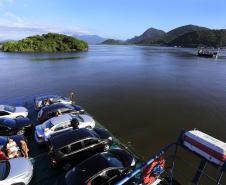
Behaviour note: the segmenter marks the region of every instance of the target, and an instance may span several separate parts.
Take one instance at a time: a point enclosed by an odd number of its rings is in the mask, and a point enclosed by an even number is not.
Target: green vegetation
[[[88,49],[88,45],[85,41],[79,40],[73,37],[61,34],[51,33],[47,33],[49,34],[37,35],[29,37],[28,37],[19,41],[11,41],[3,43],[2,47],[2,51],[9,52],[66,52],[83,51],[87,51]]]
[[[171,46],[192,47],[205,46],[218,47],[222,47],[226,46],[226,30],[214,30],[203,27],[192,25],[187,25],[172,30],[166,33],[160,30],[153,29],[153,28],[149,29],[142,34],[142,35],[126,41],[131,44],[146,45],[150,45]]]
[[[132,44],[141,42],[145,40],[146,39],[153,40],[151,39],[157,40],[157,38],[159,38],[163,37],[166,33],[164,31],[153,28],[150,28],[146,30],[143,34],[139,36],[135,36],[134,38],[127,40],[128,43],[132,43]],[[153,42],[152,40],[151,42]]]
[[[108,39],[106,40],[100,44],[113,45],[123,45],[128,44],[126,42],[119,40],[112,39]]]
[[[168,45],[172,46],[176,46],[193,47],[197,47],[202,45],[205,46],[218,47],[222,47],[226,45],[226,30],[198,30],[200,31],[196,31],[192,32],[182,35],[168,43]]]

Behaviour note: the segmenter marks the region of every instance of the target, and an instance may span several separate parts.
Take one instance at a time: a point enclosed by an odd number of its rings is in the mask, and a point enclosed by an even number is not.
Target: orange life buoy
[[[155,160],[149,165],[145,168],[142,175],[143,175],[143,183],[145,184],[149,184],[155,182],[156,178],[160,175],[158,174],[156,174],[152,173],[153,169],[158,165],[160,165],[163,169],[165,165],[165,159],[164,161],[163,157],[159,157],[161,158]]]

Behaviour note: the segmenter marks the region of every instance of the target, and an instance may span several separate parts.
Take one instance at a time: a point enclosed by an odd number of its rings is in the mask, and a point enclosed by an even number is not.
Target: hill
[[[192,25],[187,25],[185,26],[179,27],[168,32],[164,34],[160,35],[153,36],[153,35],[149,37],[148,35],[144,36],[146,31],[140,36],[136,38],[139,38],[133,43],[137,44],[144,45],[154,45],[173,46],[192,47],[196,47],[202,45],[216,47],[222,47],[226,45],[226,30],[213,30],[208,28]]]
[[[127,43],[121,40],[109,39],[106,40],[100,44],[113,45],[123,45],[127,44]]]
[[[226,30],[198,30],[196,31],[190,32],[180,36],[173,40],[168,43],[169,46],[174,46],[193,47],[197,47],[203,45],[203,46],[216,47],[221,47],[226,46]]]
[[[127,42],[133,44],[138,43],[146,39],[157,38],[164,36],[166,33],[164,31],[153,28],[150,28],[146,30],[143,34],[139,36],[135,36],[134,38],[127,40]]]
[[[77,38],[86,42],[89,44],[99,44],[106,40],[106,39],[101,37],[97,35],[73,35],[73,37]]]
[[[165,38],[168,42],[176,38],[188,33],[192,32],[205,30],[209,30],[208,28],[204,27],[202,27],[190,24],[191,25],[187,25],[176,28],[168,32],[167,33],[165,36]]]
[[[88,46],[86,42],[73,38],[73,37],[61,34],[53,33],[47,33],[49,34],[37,35],[33,36],[17,41],[11,41],[3,43],[2,47],[2,51],[9,52],[65,52],[80,51],[84,51],[88,50]]]

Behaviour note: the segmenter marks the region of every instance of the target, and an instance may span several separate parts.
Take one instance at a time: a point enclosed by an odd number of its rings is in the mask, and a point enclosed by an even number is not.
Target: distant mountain
[[[154,45],[173,46],[192,47],[196,47],[201,45],[217,47],[222,47],[226,45],[226,30],[214,30],[204,27],[202,27],[194,25],[184,25],[186,26],[179,27],[172,30],[167,33],[164,32],[160,30],[159,34],[150,34],[150,35],[147,33],[153,33],[155,29],[151,28],[144,32],[141,36],[130,39],[127,41],[130,43],[142,45]]]
[[[73,35],[73,37],[77,38],[86,42],[89,44],[98,44],[104,41],[105,40],[107,39],[101,37],[97,35]]]
[[[172,40],[178,37],[188,33],[196,31],[209,30],[208,28],[204,27],[202,27],[190,24],[191,25],[187,25],[176,28],[168,32],[165,36],[167,40],[168,41]]]
[[[146,30],[143,34],[139,36],[135,36],[134,38],[127,40],[127,42],[133,44],[138,43],[146,39],[154,38],[158,38],[164,36],[166,33],[164,31],[153,28],[150,28]]]
[[[204,30],[198,30],[191,32],[185,34],[180,36],[169,42],[168,43],[169,46],[174,46],[193,47],[203,46],[218,47],[222,47],[226,46],[226,30],[213,30],[208,29]]]
[[[121,40],[109,39],[108,39],[104,41],[100,44],[113,45],[123,45],[127,44],[127,43]]]

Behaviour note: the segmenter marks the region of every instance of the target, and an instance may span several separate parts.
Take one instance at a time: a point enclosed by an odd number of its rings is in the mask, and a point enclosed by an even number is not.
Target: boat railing
[[[115,184],[117,185],[121,185],[125,184],[129,182],[131,185],[131,183],[138,184],[142,183],[142,179],[139,177],[142,176],[142,173],[144,170],[145,169],[156,160],[159,160],[161,156],[163,156],[168,150],[174,148],[172,147],[176,146],[176,143],[172,143],[163,148],[158,152],[154,155],[148,160],[140,166],[133,171],[131,173],[127,174],[127,176],[117,183]],[[164,173],[170,173],[168,172],[165,170],[164,169]],[[171,174],[172,172],[172,171],[170,172]],[[132,181],[134,182],[131,182]]]
[[[196,153],[185,146],[183,144],[181,140],[182,134],[185,132],[182,132],[177,142],[170,144],[163,148],[144,163],[130,173],[115,185],[132,184],[136,184],[143,185],[143,173],[146,168],[155,161],[158,160],[162,157],[164,157],[166,164],[164,170],[158,178],[162,181],[164,185],[179,185],[181,184],[177,181],[178,177],[183,178],[183,184],[185,183],[184,181],[197,185],[201,184],[201,178],[208,179],[208,184],[222,185],[222,179],[223,175],[226,170],[226,162],[221,166],[213,163],[202,156]],[[193,164],[190,160],[186,160],[183,156],[179,156],[179,149],[181,153],[181,148],[183,152],[189,152],[186,154],[193,154],[193,156],[197,157],[198,161],[198,165]],[[195,172],[195,174],[191,176],[185,173],[183,169],[177,169],[177,165],[179,162],[185,164],[186,171]],[[209,165],[214,167],[214,170],[217,170],[218,174],[213,175],[206,172],[205,169]]]

